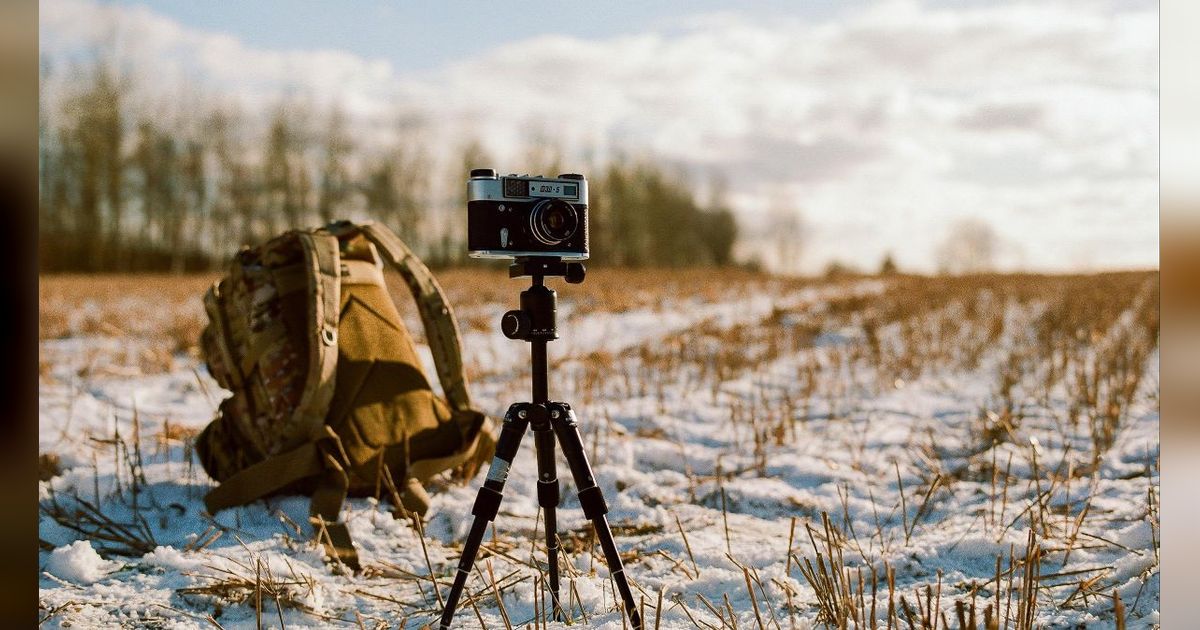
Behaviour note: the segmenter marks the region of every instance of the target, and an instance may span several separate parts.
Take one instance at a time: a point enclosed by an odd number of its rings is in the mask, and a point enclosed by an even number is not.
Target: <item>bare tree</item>
[[[138,246],[144,248],[149,247],[155,238],[154,230],[160,218],[159,195],[162,185],[160,181],[159,146],[160,136],[152,122],[143,119],[138,125],[136,134],[137,138],[133,159],[134,165],[139,177],[141,210],[142,217],[139,241]]]
[[[369,211],[378,219],[388,224],[402,239],[415,246],[426,241],[420,230],[428,201],[429,183],[429,158],[420,141],[421,123],[419,119],[403,118],[400,124],[400,134],[396,144],[376,159],[368,170],[364,190]]]
[[[986,272],[993,268],[993,259],[997,250],[998,238],[990,224],[978,218],[969,218],[960,220],[951,225],[945,238],[937,249],[936,256],[939,272],[947,274],[962,274]]]
[[[898,273],[898,267],[894,260],[891,252],[887,252],[881,262],[879,271],[879,275],[892,275]]]
[[[418,229],[423,212],[422,203],[425,190],[423,168],[417,155],[408,155],[408,150],[398,149],[379,160],[369,169],[364,188],[369,211],[376,217],[387,224],[403,239],[411,243],[417,243],[419,239]]]
[[[175,248],[181,239],[184,217],[187,211],[181,204],[181,189],[179,167],[179,149],[173,136],[161,130],[151,122],[143,121],[138,128],[138,142],[134,160],[140,175],[143,218],[141,248],[146,254],[165,246]],[[170,264],[176,264],[173,257]]]
[[[263,167],[265,189],[267,204],[265,220],[267,234],[272,235],[278,231],[279,218],[288,214],[291,210],[292,196],[291,167],[288,162],[291,137],[292,132],[284,111],[281,107],[272,119],[268,133],[267,146]]]
[[[78,196],[77,212],[79,220],[78,229],[88,237],[82,244],[82,269],[99,270],[114,264],[110,257],[120,239],[123,216],[123,175],[121,111],[122,90],[111,68],[103,62],[97,62],[91,69],[90,83],[67,101],[65,111],[68,131],[63,137],[63,155],[77,158]]]
[[[345,114],[339,107],[335,107],[330,114],[323,141],[323,158],[320,174],[317,208],[321,221],[327,223],[336,219],[351,192],[351,182],[346,161],[353,149],[353,144],[348,134]]]
[[[465,143],[451,161],[451,188],[435,188],[424,118],[410,112],[400,116],[393,145],[365,154],[340,109],[334,108],[319,135],[311,133],[304,103],[289,101],[276,109],[262,125],[219,102],[214,106],[183,107],[173,124],[131,109],[130,92],[101,50],[96,63],[79,71],[78,87],[63,96],[43,91],[45,115],[39,122],[42,239],[41,260],[46,269],[96,270],[125,268],[186,270],[194,267],[199,254],[224,261],[236,244],[249,244],[278,233],[284,227],[301,227],[317,216],[326,221],[356,213],[360,200],[374,217],[389,224],[421,255],[440,265],[462,261],[466,217],[463,179],[470,169],[495,165],[479,141]],[[598,262],[626,265],[721,265],[730,263],[739,228],[718,180],[711,183],[711,198],[700,200],[682,172],[667,171],[653,162],[615,159],[586,168],[591,188],[592,250]],[[521,170],[552,176],[563,170],[563,150],[547,133],[531,130]],[[785,221],[775,232],[781,245],[794,248],[797,240]]]
[[[600,261],[612,264],[632,266],[654,265],[671,266],[726,264],[732,260],[733,245],[737,237],[737,225],[732,213],[724,204],[720,195],[711,197],[708,208],[700,204],[691,187],[680,173],[667,172],[652,162],[626,162],[615,160],[589,181],[589,207],[593,255]]]
[[[447,265],[462,262],[465,251],[466,219],[467,200],[465,180],[472,169],[494,167],[493,158],[478,139],[472,138],[460,147],[448,173],[448,184],[455,193],[450,196],[450,203],[439,220],[438,231],[434,236],[436,240],[430,252],[432,261],[437,264]]]
[[[204,249],[218,255],[231,243],[236,243],[239,236],[234,233],[233,224],[235,213],[232,202],[232,171],[234,147],[233,132],[233,119],[229,112],[218,106],[206,114],[202,126],[213,160],[213,167],[208,174],[213,186],[213,198],[209,207],[209,241]]]
[[[467,141],[460,149],[450,175],[451,180],[455,183],[458,193],[455,197],[456,206],[465,210],[467,201],[465,181],[471,170],[478,168],[493,168],[497,166],[492,163],[493,158],[483,145],[476,137]]]
[[[171,251],[171,271],[175,273],[183,273],[188,255],[193,253],[198,244],[195,239],[198,234],[202,232],[201,226],[207,205],[206,174],[203,145],[195,140],[189,140],[185,146],[181,169],[182,189],[183,194],[172,221],[172,232],[169,240]],[[188,234],[193,236],[189,243]]]
[[[97,109],[96,131],[100,143],[104,168],[105,191],[108,213],[108,221],[105,265],[120,269],[128,269],[128,261],[122,250],[124,209],[124,184],[125,160],[123,154],[123,131],[122,108],[124,85],[106,65],[99,70],[94,96]]]
[[[220,227],[214,231],[216,249],[213,253],[220,257],[228,255],[230,246],[254,243],[259,236],[256,232],[256,218],[261,209],[263,188],[260,170],[246,158],[243,139],[239,136],[244,120],[237,109],[218,107],[209,114],[205,127],[215,160],[215,171],[209,176],[217,180],[215,191],[216,197],[212,203],[213,218]]]
[[[61,214],[52,201],[52,190],[56,181],[54,175],[58,167],[53,150],[54,141],[52,128],[48,120],[45,93],[39,89],[39,104],[38,135],[39,141],[38,164],[39,206],[39,220],[42,239],[49,232],[59,232],[58,222],[61,218]],[[43,77],[49,75],[51,64],[48,59],[43,59],[40,70]]]
[[[44,246],[39,248],[42,265],[60,265],[64,261],[49,259],[49,244],[59,242],[67,236],[73,211],[70,186],[78,180],[72,171],[78,161],[73,154],[74,143],[65,127],[61,125],[55,126],[47,112],[47,105],[40,93],[39,140],[39,188],[40,192],[39,215],[40,236]]]
[[[289,228],[301,227],[304,222],[311,179],[308,175],[304,161],[304,150],[307,139],[304,133],[304,120],[301,112],[294,106],[279,106],[270,121],[263,170],[267,205],[264,215],[268,235],[272,236],[280,231],[280,223]]]
[[[262,206],[262,194],[263,187],[258,176],[258,171],[249,164],[240,160],[236,160],[231,164],[230,173],[230,184],[231,204],[236,214],[240,219],[240,226],[239,231],[241,244],[250,244],[256,241],[258,237],[256,218]]]
[[[798,270],[801,256],[808,231],[802,212],[798,209],[784,202],[781,195],[770,209],[767,224],[769,228],[769,241],[773,246],[777,268],[786,272],[794,272]]]

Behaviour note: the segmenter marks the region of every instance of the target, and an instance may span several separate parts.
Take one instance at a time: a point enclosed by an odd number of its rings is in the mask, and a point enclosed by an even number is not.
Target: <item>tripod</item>
[[[532,286],[521,293],[520,309],[505,313],[500,326],[506,337],[530,342],[532,370],[532,402],[513,403],[506,412],[493,461],[472,509],[474,519],[463,549],[454,583],[446,599],[440,622],[441,630],[448,629],[488,525],[497,515],[508,473],[527,428],[533,428],[538,474],[537,491],[539,505],[544,513],[549,580],[553,617],[560,622],[564,618],[559,596],[558,551],[556,513],[560,498],[555,459],[556,438],[571,469],[583,513],[592,522],[613,580],[620,595],[632,627],[641,630],[642,624],[606,515],[608,508],[594,477],[583,447],[575,414],[568,403],[550,401],[548,395],[547,342],[558,337],[556,326],[556,292],[543,284],[547,276],[563,276],[567,282],[576,284],[583,281],[585,273],[582,263],[565,263],[559,258],[517,258],[509,269],[510,278],[532,276]]]

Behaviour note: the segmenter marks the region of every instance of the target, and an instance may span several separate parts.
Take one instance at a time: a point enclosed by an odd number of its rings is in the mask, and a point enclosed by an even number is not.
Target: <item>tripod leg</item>
[[[502,493],[513,460],[529,423],[528,416],[531,405],[527,403],[518,403],[510,406],[506,414],[494,457],[485,482],[480,488],[472,510],[474,518],[470,532],[464,545],[454,582],[446,599],[439,627],[444,630],[450,627],[458,603],[489,522],[494,520],[503,497]]]
[[[569,405],[562,403],[549,403],[552,426],[571,470],[578,492],[580,503],[586,517],[591,520],[604,553],[611,576],[623,601],[626,612],[633,630],[641,630],[643,621],[638,610],[618,551],[606,517],[608,509],[601,491],[596,485],[593,474],[585,453],[574,414]]]
[[[563,621],[563,616],[559,596],[559,585],[558,546],[556,516],[556,509],[560,501],[560,493],[556,470],[555,453],[555,437],[546,410],[541,408],[534,411],[532,425],[537,457],[538,479],[538,501],[544,513],[549,582],[551,593],[552,612],[554,620]]]

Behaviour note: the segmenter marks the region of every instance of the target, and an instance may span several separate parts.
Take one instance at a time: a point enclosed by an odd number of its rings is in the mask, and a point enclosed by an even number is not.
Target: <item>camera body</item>
[[[553,257],[565,260],[587,260],[589,245],[587,180],[580,174],[562,174],[555,178],[509,175],[500,177],[493,169],[473,169],[467,184],[468,226],[467,243],[469,256],[477,258]]]

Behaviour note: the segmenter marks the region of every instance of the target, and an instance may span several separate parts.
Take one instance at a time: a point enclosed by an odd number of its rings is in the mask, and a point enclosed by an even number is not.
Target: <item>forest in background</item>
[[[39,128],[40,148],[39,261],[41,271],[193,271],[217,268],[241,246],[258,243],[289,228],[310,227],[341,218],[384,221],[430,264],[449,267],[465,260],[465,182],[470,168],[493,166],[505,173],[513,169],[493,162],[485,145],[474,139],[450,148],[449,164],[432,159],[447,148],[433,145],[419,116],[397,112],[392,141],[363,137],[340,107],[319,108],[298,98],[283,98],[264,116],[250,113],[228,101],[201,101],[165,116],[136,101],[134,80],[101,59],[72,70],[77,77],[68,90],[48,96],[43,90]],[[731,265],[739,226],[719,192],[702,201],[687,177],[644,158],[588,163],[592,262],[628,266]],[[582,168],[564,161],[562,148],[540,135],[526,147],[521,172],[550,175]],[[720,191],[719,181],[708,188]]]

